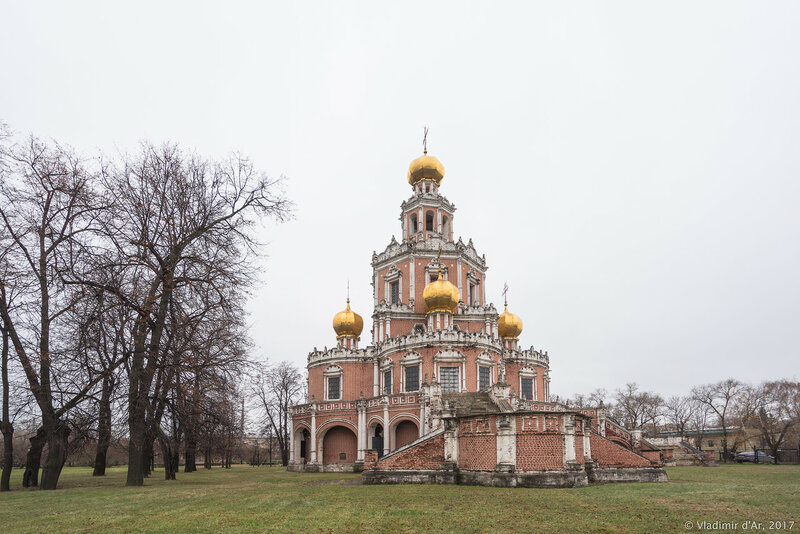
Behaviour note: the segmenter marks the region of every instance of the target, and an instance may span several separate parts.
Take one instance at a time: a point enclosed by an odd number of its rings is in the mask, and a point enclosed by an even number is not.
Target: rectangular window
[[[328,377],[328,400],[338,400],[340,397],[340,377]]]
[[[392,282],[390,285],[390,299],[391,304],[398,304],[400,301],[399,282]]]
[[[490,387],[490,379],[491,371],[489,367],[485,367],[481,366],[479,369],[479,389],[482,390],[486,389]]]
[[[459,367],[440,367],[439,369],[440,375],[439,380],[442,388],[442,392],[460,392],[459,375]]]
[[[408,392],[419,391],[419,366],[406,366],[405,369],[405,391]]]
[[[383,377],[383,386],[384,394],[388,395],[392,394],[392,372],[393,371],[389,370],[384,372]]]
[[[468,295],[469,301],[469,305],[473,306],[476,305],[475,296],[475,285],[473,284],[469,284],[469,291]]]
[[[533,400],[533,378],[521,378],[521,385],[522,395],[523,399],[529,400]]]

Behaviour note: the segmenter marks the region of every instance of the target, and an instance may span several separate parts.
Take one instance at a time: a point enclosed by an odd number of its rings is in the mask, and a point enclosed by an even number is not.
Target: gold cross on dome
[[[427,154],[427,143],[428,127],[424,127],[424,133],[423,142],[424,154]]]
[[[505,306],[507,306],[507,293],[509,288],[506,282],[504,285],[502,293],[504,297]]]

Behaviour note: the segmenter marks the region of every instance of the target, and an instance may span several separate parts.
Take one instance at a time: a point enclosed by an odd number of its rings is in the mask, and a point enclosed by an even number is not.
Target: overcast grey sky
[[[304,364],[309,349],[335,344],[330,318],[344,306],[346,280],[350,279],[353,308],[368,319],[371,314],[370,256],[399,234],[399,204],[412,193],[406,181],[407,164],[420,154],[422,126],[430,127],[429,149],[447,168],[441,192],[457,205],[454,233],[470,239],[488,260],[487,296],[497,304],[504,281],[510,285],[510,308],[525,321],[521,343],[550,351],[554,394],[567,395],[600,387],[612,390],[630,381],[667,395],[687,392],[692,385],[733,376],[750,381],[798,375],[800,316],[800,7],[798,2],[345,2],[0,2],[0,117],[18,132],[57,138],[85,152],[135,150],[139,140],[173,140],[209,156],[241,150],[272,176],[286,175],[288,193],[297,205],[295,221],[265,229],[264,284],[253,294],[251,323],[258,356]]]

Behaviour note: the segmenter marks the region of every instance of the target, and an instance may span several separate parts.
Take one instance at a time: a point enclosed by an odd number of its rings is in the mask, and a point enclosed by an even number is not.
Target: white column
[[[366,439],[366,424],[365,403],[362,401],[358,401],[358,444],[357,461],[364,462],[364,454]]]
[[[391,336],[391,320],[392,319],[388,318],[386,320],[386,338],[390,338]]]
[[[583,441],[584,457],[587,459],[591,459],[590,431],[591,432],[587,422],[584,421],[583,427],[584,433],[583,437]]]
[[[457,286],[461,300],[465,300],[463,296],[462,279],[462,262],[460,256],[457,260],[457,276],[458,280],[457,282]]]
[[[574,415],[570,414],[564,414],[563,430],[564,432],[564,462],[565,468],[569,463],[573,463],[576,461],[575,448],[575,428]]]
[[[379,367],[377,357],[374,361],[373,370],[373,396],[378,396],[379,392]]]
[[[317,463],[317,437],[315,408],[312,402],[311,411],[311,440],[310,463]]]
[[[290,445],[289,456],[289,465],[294,464],[295,460],[295,431],[293,423],[293,417],[290,410],[289,416],[288,427],[290,430],[290,440],[289,447]]]
[[[444,438],[445,440],[444,449],[445,462],[452,462],[456,467],[458,464],[458,448],[457,425],[457,421],[450,419],[452,420],[445,420],[445,427]]]
[[[384,397],[383,401],[384,405],[383,415],[384,423],[384,449],[383,453],[384,455],[388,454],[390,450],[390,446],[389,442],[391,434],[389,430],[389,420],[388,405],[389,401],[388,397]]]
[[[514,471],[516,464],[516,425],[514,416],[504,415],[498,416],[498,427],[496,441],[497,469],[507,471]]]
[[[378,296],[379,292],[378,283],[379,278],[377,269],[376,268],[374,275],[374,306],[377,307],[379,300]]]
[[[410,303],[413,298],[415,301],[415,260],[413,255],[411,255],[409,263],[409,298],[407,302]]]

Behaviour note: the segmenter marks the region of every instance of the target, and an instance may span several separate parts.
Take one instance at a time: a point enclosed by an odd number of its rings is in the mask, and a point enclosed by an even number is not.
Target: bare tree
[[[755,395],[758,400],[755,404],[755,408],[745,421],[753,425],[759,430],[763,444],[771,450],[773,456],[777,463],[778,450],[784,443],[790,430],[799,423],[795,410],[800,402],[800,382],[785,380],[778,381],[766,382],[755,388]]]
[[[277,441],[279,446],[283,466],[288,465],[290,436],[289,419],[290,407],[301,399],[303,392],[303,379],[299,370],[289,362],[284,361],[274,367],[263,366],[251,386],[251,391],[264,410],[266,423]]]
[[[2,475],[0,479],[0,491],[10,491],[10,477],[13,464],[13,439],[14,429],[10,419],[9,410],[9,381],[8,370],[9,338],[8,331],[3,320],[0,319],[0,331],[2,334],[2,358],[0,372],[1,370],[2,388],[2,421],[0,421],[0,431],[2,432],[4,444]],[[6,290],[1,280],[0,283],[0,299],[6,300]]]
[[[663,404],[663,412],[667,422],[680,437],[685,437],[688,426],[692,416],[693,403],[691,398],[680,396],[672,396]]]
[[[722,429],[723,461],[727,462],[729,454],[728,440],[730,420],[730,412],[737,398],[740,394],[743,388],[743,384],[737,380],[730,378],[719,382],[699,386],[692,388],[692,397],[696,400],[704,405],[715,414]]]
[[[95,383],[82,384],[65,395],[55,395],[59,377],[59,362],[54,359],[58,355],[51,343],[51,332],[57,327],[57,323],[82,297],[80,289],[66,291],[60,279],[60,272],[72,269],[86,246],[85,241],[99,209],[88,186],[91,176],[83,162],[70,151],[56,144],[50,146],[32,137],[24,147],[15,147],[7,153],[11,168],[8,179],[0,185],[0,223],[4,228],[10,245],[8,263],[15,266],[17,278],[24,286],[26,303],[18,308],[15,315],[0,298],[0,315],[41,413],[43,427],[31,440],[31,449],[24,482],[36,484],[42,448],[47,443],[48,453],[41,485],[41,489],[55,489],[66,457],[69,426],[64,419],[65,414],[83,400]]]
[[[109,166],[105,168],[106,183],[114,213],[106,222],[103,233],[109,245],[95,271],[82,276],[80,282],[94,285],[114,294],[136,314],[131,335],[132,353],[129,370],[128,420],[130,440],[127,485],[141,485],[147,469],[154,419],[148,416],[158,368],[164,361],[164,338],[170,304],[181,286],[213,284],[223,278],[244,288],[249,283],[248,254],[255,250],[256,243],[249,231],[258,215],[267,215],[280,220],[288,216],[289,204],[277,188],[277,183],[258,174],[246,158],[237,157],[221,162],[208,161],[196,156],[187,156],[174,145],[166,144],[159,147],[144,145],[139,156],[127,158],[119,168]],[[125,271],[122,283],[103,279],[102,273]]]
[[[627,428],[634,429],[639,429],[644,427],[649,424],[655,427],[657,423],[663,400],[659,395],[648,392],[640,392],[637,383],[627,383],[625,389],[617,390],[615,399],[616,403],[612,414]]]

